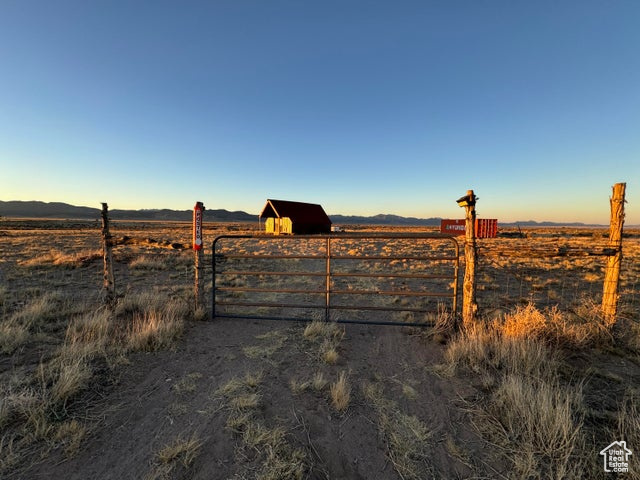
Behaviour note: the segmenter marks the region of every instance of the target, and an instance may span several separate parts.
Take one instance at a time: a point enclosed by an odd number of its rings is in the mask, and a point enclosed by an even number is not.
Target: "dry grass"
[[[37,267],[58,266],[68,268],[75,268],[81,266],[86,263],[101,258],[103,253],[99,250],[95,250],[87,252],[77,253],[66,253],[59,250],[53,249],[48,252],[39,255],[19,262],[19,265],[26,267]]]
[[[66,404],[68,400],[77,394],[87,386],[93,374],[91,366],[85,357],[61,358],[55,362],[51,373],[52,383],[49,392],[51,400],[54,404]]]
[[[478,323],[466,329],[461,335],[451,341],[445,353],[445,358],[449,369],[456,371],[462,368],[467,368],[476,373],[483,374],[513,373],[535,378],[548,378],[555,374],[559,360],[559,353],[534,339],[506,337],[502,335],[498,324],[492,323],[486,324]]]
[[[507,458],[513,460],[515,478],[529,479],[534,478],[578,479],[584,476],[584,465],[575,454],[582,447],[580,434],[583,423],[581,413],[583,409],[580,389],[563,385],[557,381],[551,382],[534,380],[515,375],[508,375],[500,383],[491,396],[485,408],[491,436],[503,447]]]
[[[54,439],[64,450],[67,457],[70,457],[76,454],[79,450],[87,434],[87,430],[86,427],[74,419],[64,422],[58,426]]]
[[[307,324],[303,333],[304,337],[311,340],[319,338],[328,339],[337,339],[338,343],[344,336],[344,329],[340,327],[335,322],[327,322],[315,320]]]
[[[365,398],[376,411],[378,422],[378,428],[387,441],[388,450],[387,454],[397,473],[404,479],[411,479],[434,478],[434,473],[429,462],[428,449],[432,434],[424,423],[416,417],[402,412],[396,402],[385,397],[382,386],[378,383],[367,383],[363,383],[363,391]]]
[[[48,292],[41,296],[32,299],[10,317],[10,321],[22,325],[28,329],[32,329],[45,326],[49,322],[54,320],[60,315],[64,298],[60,292]]]
[[[120,317],[129,318],[122,341],[127,350],[144,350],[149,351],[167,348],[175,343],[184,330],[185,321],[190,315],[189,307],[185,302],[169,299],[158,293],[147,292],[140,294],[128,295],[121,300],[116,307],[116,315]]]
[[[131,325],[128,328],[126,340],[126,347],[131,350],[141,350],[152,351],[170,347],[180,336],[184,330],[185,318],[187,313],[182,305],[174,303],[170,303],[162,310],[153,310],[140,314],[134,315]]]
[[[159,463],[166,465],[179,463],[183,465],[185,468],[190,466],[197,456],[202,445],[202,442],[194,432],[192,435],[186,438],[179,437],[169,444],[168,444],[157,453],[156,458]]]
[[[28,327],[14,321],[8,320],[7,321],[0,323],[0,352],[7,354],[11,354],[17,350],[21,346],[27,343],[30,339],[30,335]]]
[[[344,412],[349,406],[351,395],[351,389],[347,379],[346,372],[342,371],[339,375],[337,381],[331,384],[330,389],[330,394],[332,405],[338,412]]]
[[[302,393],[307,390],[311,386],[311,382],[307,381],[303,381],[296,379],[291,379],[289,383],[289,386],[291,391],[294,395],[298,395]]]
[[[318,345],[318,354],[322,361],[330,365],[335,365],[338,361],[339,357],[338,346],[345,336],[345,330],[336,323],[320,321],[316,320],[307,324],[303,332],[303,336],[307,341]]]
[[[578,315],[571,315],[561,312],[555,307],[542,311],[530,304],[524,307],[518,307],[514,313],[505,315],[501,329],[503,336],[510,338],[534,338],[542,341],[547,344],[572,348],[584,348],[590,346],[598,346],[612,340],[603,318],[599,315],[600,307],[588,301],[581,305],[578,311]]]
[[[233,432],[239,439],[241,449],[258,453],[260,465],[257,472],[252,473],[251,477],[263,480],[296,479],[302,479],[309,468],[307,453],[302,449],[292,446],[288,439],[288,434],[284,427],[277,425],[270,427],[262,416],[260,407],[261,403],[260,383],[263,377],[262,373],[249,372],[242,378],[234,378],[218,389],[218,394],[225,398],[224,407],[229,413],[227,420],[227,428]]]
[[[329,344],[324,344],[321,350],[322,352],[322,357],[325,362],[330,365],[335,365],[338,361],[339,355],[335,347],[334,347]]]
[[[452,371],[469,370],[479,375],[481,386],[487,393],[486,398],[475,407],[474,416],[481,432],[498,445],[502,456],[512,464],[512,478],[524,479],[537,478],[583,478],[587,468],[582,451],[585,442],[582,435],[584,407],[580,385],[570,385],[560,380],[563,368],[561,351],[557,347],[574,348],[600,342],[597,328],[570,323],[555,310],[541,312],[529,305],[496,320],[484,324],[478,323],[468,328],[451,342],[445,354],[448,367]]]
[[[198,372],[194,372],[187,375],[179,381],[173,385],[173,389],[176,393],[181,394],[189,394],[193,393],[197,391],[197,382],[202,378],[202,374]]]
[[[14,312],[0,326],[0,344],[5,353],[12,352],[31,338],[31,331],[50,328],[50,324],[60,325],[64,317],[69,322],[64,332],[64,342],[42,362],[31,380],[0,388],[0,427],[3,431],[0,447],[5,458],[0,463],[0,473],[25,460],[39,441],[50,448],[59,445],[68,457],[78,451],[86,434],[86,428],[74,418],[65,418],[69,405],[89,387],[94,378],[95,361],[105,359],[108,366],[117,364],[125,351],[157,349],[170,346],[181,333],[188,311],[182,303],[159,299],[151,294],[124,298],[116,314],[102,307],[74,317],[72,312],[84,306],[70,306],[62,296],[54,292],[35,298]]]
[[[259,345],[247,346],[242,349],[244,354],[248,357],[253,359],[260,358],[271,362],[271,358],[281,349],[282,349],[285,343],[288,338],[287,334],[280,330],[274,330],[255,337],[261,341]]]
[[[145,480],[156,480],[174,478],[174,470],[180,466],[185,469],[188,469],[199,454],[203,443],[195,432],[188,436],[180,436],[170,443],[166,445],[156,453],[154,461],[155,464],[150,473],[145,476]]]
[[[632,449],[635,455],[637,455],[636,450],[640,444],[640,392],[636,390],[629,390],[623,399],[621,407],[618,413],[616,439],[619,440],[625,440]],[[637,458],[632,457],[631,468],[625,477],[634,480],[640,480],[640,468],[637,467],[640,463]]]
[[[129,262],[129,268],[133,270],[146,270],[144,271],[165,270],[167,267],[167,263],[165,259],[157,258],[148,254],[144,255],[144,254],[137,257]]]
[[[323,373],[319,371],[315,373],[311,381],[311,385],[314,390],[314,391],[319,392],[323,390],[325,390],[324,389],[328,383],[328,381],[325,377]]]
[[[7,354],[11,354],[19,348],[32,340],[34,334],[43,330],[51,330],[59,318],[67,313],[65,306],[66,300],[59,292],[48,292],[43,295],[30,299],[22,307],[0,320],[0,351]]]

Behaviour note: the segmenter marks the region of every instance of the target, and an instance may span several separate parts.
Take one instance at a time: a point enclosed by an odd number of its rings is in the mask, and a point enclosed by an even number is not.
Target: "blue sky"
[[[97,207],[105,200],[113,208],[192,208],[197,199],[208,207],[259,212],[267,197],[321,203],[328,213],[460,217],[464,214],[454,201],[472,188],[479,197],[478,215],[505,221],[542,220],[608,223],[611,185],[627,181],[627,224],[640,224],[640,2],[636,1],[299,1],[55,1],[1,0],[0,5],[0,200],[59,201]]]

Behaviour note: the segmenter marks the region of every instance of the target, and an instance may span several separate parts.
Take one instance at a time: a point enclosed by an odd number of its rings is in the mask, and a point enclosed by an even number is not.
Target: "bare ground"
[[[394,327],[349,326],[339,348],[339,362],[330,366],[320,360],[303,335],[304,326],[290,323],[220,320],[192,324],[178,348],[171,352],[139,353],[130,357],[130,365],[122,369],[117,384],[109,388],[100,404],[93,406],[89,415],[101,412],[86,443],[75,457],[65,461],[63,452],[56,452],[19,474],[20,478],[74,479],[201,478],[254,478],[259,475],[262,453],[243,446],[240,438],[226,427],[228,415],[218,392],[232,378],[262,371],[260,417],[272,428],[280,425],[287,433],[287,442],[306,453],[305,478],[401,479],[390,459],[390,439],[380,428],[379,412],[365,399],[362,389],[363,382],[379,384],[387,397],[395,402],[399,411],[420,420],[428,429],[427,449],[415,458],[420,478],[493,478],[498,474],[482,462],[484,445],[469,425],[461,400],[474,395],[474,389],[461,381],[437,376],[430,368],[441,361],[442,346]],[[291,379],[310,379],[318,369],[332,382],[340,371],[347,370],[352,394],[349,406],[344,413],[337,412],[331,405],[327,388],[318,392],[310,388],[297,394],[290,387]],[[193,436],[202,441],[197,456],[189,467],[176,468],[168,474],[158,473],[157,454],[174,439],[185,439]],[[242,352],[245,346],[268,346],[274,338],[273,332],[285,341],[253,359]]]

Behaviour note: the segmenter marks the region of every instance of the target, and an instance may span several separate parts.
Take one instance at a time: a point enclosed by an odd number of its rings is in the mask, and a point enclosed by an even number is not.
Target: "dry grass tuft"
[[[197,381],[202,378],[202,374],[195,372],[187,375],[182,379],[173,385],[173,389],[176,393],[181,394],[185,394],[194,393],[197,389]]]
[[[167,268],[167,263],[163,259],[155,258],[147,254],[148,255],[141,255],[129,262],[129,268],[136,270],[143,270],[152,271],[163,270]]]
[[[555,307],[542,311],[538,310],[531,304],[524,307],[518,307],[514,313],[505,315],[501,330],[504,337],[517,338],[534,338],[547,344],[570,348],[584,348],[588,346],[597,346],[610,342],[611,338],[603,318],[599,315],[600,307],[590,302],[586,302],[578,310],[578,314],[573,316],[561,312]]]
[[[306,325],[303,334],[306,339],[312,340],[320,338],[321,339],[334,339],[339,343],[343,338],[345,334],[344,329],[339,327],[335,322],[329,322],[314,320]]]
[[[290,388],[291,392],[295,395],[298,395],[309,389],[310,385],[311,387],[311,382],[307,381],[302,381],[295,379],[291,379],[289,383]]]
[[[285,333],[279,330],[275,330],[256,336],[256,339],[263,341],[258,345],[249,346],[242,348],[243,352],[247,357],[255,359],[260,358],[266,360],[271,361],[271,357],[283,347],[288,337]]]
[[[79,450],[82,443],[86,436],[87,432],[86,427],[76,420],[72,419],[63,423],[58,426],[55,436],[55,440],[62,446],[67,457],[70,457],[76,454]]]
[[[176,439],[173,443],[167,445],[158,452],[156,456],[157,461],[161,464],[167,465],[180,463],[187,469],[193,462],[197,456],[202,445],[202,443],[197,434],[193,433],[192,435],[186,438],[180,437]]]
[[[0,352],[7,354],[11,354],[17,350],[21,346],[27,343],[31,337],[27,326],[11,320],[7,320],[7,321],[0,323]]]
[[[555,373],[559,359],[558,352],[533,339],[504,337],[497,323],[484,324],[478,323],[467,329],[451,341],[445,353],[445,357],[448,367],[453,371],[463,368],[467,368],[477,373],[518,373],[529,377],[546,378]]]
[[[428,447],[432,434],[424,423],[416,417],[402,412],[395,401],[385,398],[382,386],[377,383],[363,383],[363,391],[365,398],[372,406],[377,414],[378,422],[378,428],[385,437],[388,443],[388,456],[398,474],[405,479],[417,479],[427,478],[425,474],[432,478],[434,474],[428,460]]]
[[[48,292],[41,296],[35,298],[30,301],[21,309],[17,311],[10,317],[10,321],[20,324],[29,329],[31,329],[45,326],[50,321],[55,320],[57,316],[61,314],[61,308],[64,298],[59,292]]]
[[[102,252],[99,250],[94,250],[82,253],[67,253],[53,249],[48,252],[31,258],[27,260],[19,261],[18,264],[25,267],[37,267],[58,266],[66,268],[75,268],[102,257]]]
[[[53,383],[50,389],[51,400],[56,404],[65,404],[72,397],[88,386],[89,381],[92,377],[92,369],[88,361],[83,357],[73,357],[69,358],[61,358],[54,367],[53,376]]]
[[[581,440],[579,435],[583,422],[581,414],[582,402],[580,389],[562,385],[558,382],[537,381],[520,376],[509,375],[504,378],[491,397],[486,407],[490,433],[505,450],[508,458],[514,460],[514,472],[517,478],[582,478],[583,463],[573,455],[579,449]]]
[[[112,337],[113,329],[113,320],[109,311],[105,309],[99,309],[76,318],[69,323],[66,331],[64,349],[64,354],[68,356],[84,356],[88,358],[93,358],[99,355],[105,355],[108,347],[113,341]]]
[[[322,357],[325,362],[330,365],[335,365],[339,359],[339,355],[337,351],[334,347],[328,345],[323,347],[322,352]]]
[[[342,371],[339,376],[337,381],[331,384],[330,389],[330,394],[333,407],[338,411],[341,412],[345,411],[349,405],[351,394],[351,389],[348,383],[346,372]]]
[[[31,340],[34,332],[42,330],[48,330],[63,312],[64,297],[59,292],[49,292],[39,297],[33,298],[22,307],[9,316],[0,321],[0,350],[2,353],[11,354]]]
[[[319,371],[314,374],[314,376],[311,381],[311,385],[313,389],[317,392],[321,391],[325,388],[328,383],[328,381],[325,377],[323,373]]]
[[[158,310],[154,309],[148,310],[141,313],[134,314],[131,324],[127,329],[126,342],[126,347],[130,350],[137,350],[152,351],[157,350],[171,346],[180,336],[184,329],[185,319],[189,313],[185,310],[185,306],[174,301],[166,304],[163,308]]]
[[[302,479],[308,470],[308,454],[302,449],[293,447],[287,439],[287,431],[281,426],[269,427],[261,416],[260,404],[261,396],[258,388],[263,376],[262,372],[245,374],[244,379],[234,378],[218,389],[218,393],[225,397],[226,401],[224,408],[230,412],[226,424],[227,428],[239,437],[241,442],[240,449],[249,449],[258,454],[260,463],[259,470],[246,475],[248,477],[268,480],[291,479]]]

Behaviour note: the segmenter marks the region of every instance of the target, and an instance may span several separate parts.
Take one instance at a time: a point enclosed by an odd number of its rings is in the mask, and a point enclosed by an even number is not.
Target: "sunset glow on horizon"
[[[241,210],[257,214],[268,197],[322,204],[327,213],[349,215],[395,214],[404,216],[458,218],[464,214],[454,201],[471,188],[478,194],[478,215],[506,222],[526,220],[607,224],[612,184],[627,182],[627,225],[640,225],[640,3],[628,1],[609,3],[587,1],[518,3],[508,2],[290,2],[111,2],[99,4],[75,1],[4,1],[0,8],[0,200],[38,200],[98,208],[105,200],[111,209],[191,209],[196,200],[211,209]]]

